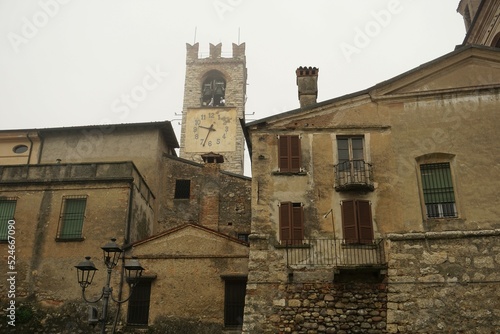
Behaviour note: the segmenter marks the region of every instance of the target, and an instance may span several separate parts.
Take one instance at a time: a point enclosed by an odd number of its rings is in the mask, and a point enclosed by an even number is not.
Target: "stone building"
[[[296,70],[300,108],[249,123],[247,127],[252,163],[252,227],[249,269],[243,333],[490,333],[500,331],[499,277],[500,213],[497,203],[500,193],[496,177],[500,160],[500,147],[492,143],[498,142],[498,107],[500,103],[500,51],[490,37],[500,34],[497,12],[500,8],[497,1],[462,1],[460,5],[492,22],[484,39],[485,26],[475,19],[463,44],[450,53],[363,91],[316,103],[318,67],[300,67]],[[488,45],[475,45],[476,41],[488,41]]]
[[[16,330],[39,326],[49,332],[66,328],[71,331],[82,326],[91,331],[85,322],[86,312],[77,281],[74,266],[86,256],[91,256],[97,267],[103,269],[101,247],[114,236],[126,250],[125,259],[136,255],[147,269],[137,288],[137,292],[122,311],[121,323],[133,328],[146,326],[167,327],[170,332],[182,332],[188,318],[194,326],[211,330],[241,326],[248,257],[248,236],[250,232],[250,178],[221,170],[222,155],[204,154],[205,162],[199,163],[177,157],[175,150],[179,146],[170,122],[0,131],[0,250],[6,255],[9,248],[9,225],[15,225],[16,259],[16,301],[25,308],[18,312],[30,315],[28,323],[18,322]],[[116,295],[127,296],[128,290],[124,276],[117,271],[111,279]],[[89,296],[98,295],[105,282],[105,269],[100,270],[88,292]],[[204,317],[198,317],[210,301],[215,305]],[[224,312],[228,302],[238,306],[233,313]],[[0,289],[1,296],[7,296],[8,285],[1,284]],[[175,312],[163,305],[166,301],[175,302]],[[2,322],[0,331],[6,331],[6,325]],[[56,318],[49,315],[55,312],[61,315]],[[7,272],[1,274],[5,282]]]

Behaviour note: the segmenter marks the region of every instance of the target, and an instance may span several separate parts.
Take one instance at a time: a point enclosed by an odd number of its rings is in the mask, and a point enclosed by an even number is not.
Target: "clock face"
[[[236,109],[232,108],[197,108],[197,109],[187,109],[185,132],[185,152],[212,152],[216,153],[232,151],[235,151],[236,117]]]

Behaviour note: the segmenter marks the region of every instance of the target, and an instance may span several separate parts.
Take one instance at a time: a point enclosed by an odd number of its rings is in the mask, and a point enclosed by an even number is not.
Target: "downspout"
[[[128,213],[127,218],[124,244],[124,248],[129,248],[130,240],[130,230],[132,218],[132,210],[133,190],[134,184],[133,179],[130,183],[129,194],[129,198]],[[122,300],[123,286],[124,281],[125,249],[122,258],[122,263],[120,275],[120,280],[118,296],[118,300]],[[121,307],[122,303],[118,303],[117,309],[111,333],[115,333],[116,328],[120,315]]]
[[[26,135],[26,136],[30,143],[30,147],[28,159],[27,163],[29,166],[31,159],[31,158],[33,147],[34,144],[29,135],[29,131]]]
[[[41,163],[43,147],[44,145],[44,137],[40,134],[42,133],[37,133],[39,138],[40,138],[40,146],[39,151],[37,164],[39,164]]]

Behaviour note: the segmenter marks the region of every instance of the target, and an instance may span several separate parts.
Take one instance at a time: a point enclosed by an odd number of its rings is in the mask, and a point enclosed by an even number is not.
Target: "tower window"
[[[202,87],[202,106],[215,107],[221,106],[225,106],[225,98],[226,82],[224,78],[218,73],[213,74],[208,76],[204,81]]]
[[[176,199],[189,199],[190,197],[190,180],[184,180],[180,179],[182,180],[176,180],[175,194],[174,197]]]

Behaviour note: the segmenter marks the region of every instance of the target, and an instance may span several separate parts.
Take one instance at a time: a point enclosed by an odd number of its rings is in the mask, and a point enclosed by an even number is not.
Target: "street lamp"
[[[110,287],[110,283],[112,271],[119,261],[123,250],[115,243],[116,239],[112,238],[110,242],[106,243],[102,248],[104,261],[107,269],[107,276],[106,283],[102,290],[101,296],[95,300],[88,300],[85,295],[85,289],[91,284],[97,269],[89,256],[85,257],[85,260],[76,265],[78,282],[82,289],[82,298],[88,303],[95,303],[102,299],[103,299],[102,313],[102,318],[95,321],[97,322],[101,321],[101,334],[105,333],[106,324],[109,299],[110,298],[117,303],[123,303],[129,300],[133,292],[133,289],[137,284],[144,269],[140,264],[138,260],[134,258],[126,262],[124,266],[128,282],[130,286],[130,294],[125,300],[115,300],[112,294],[113,289]]]

